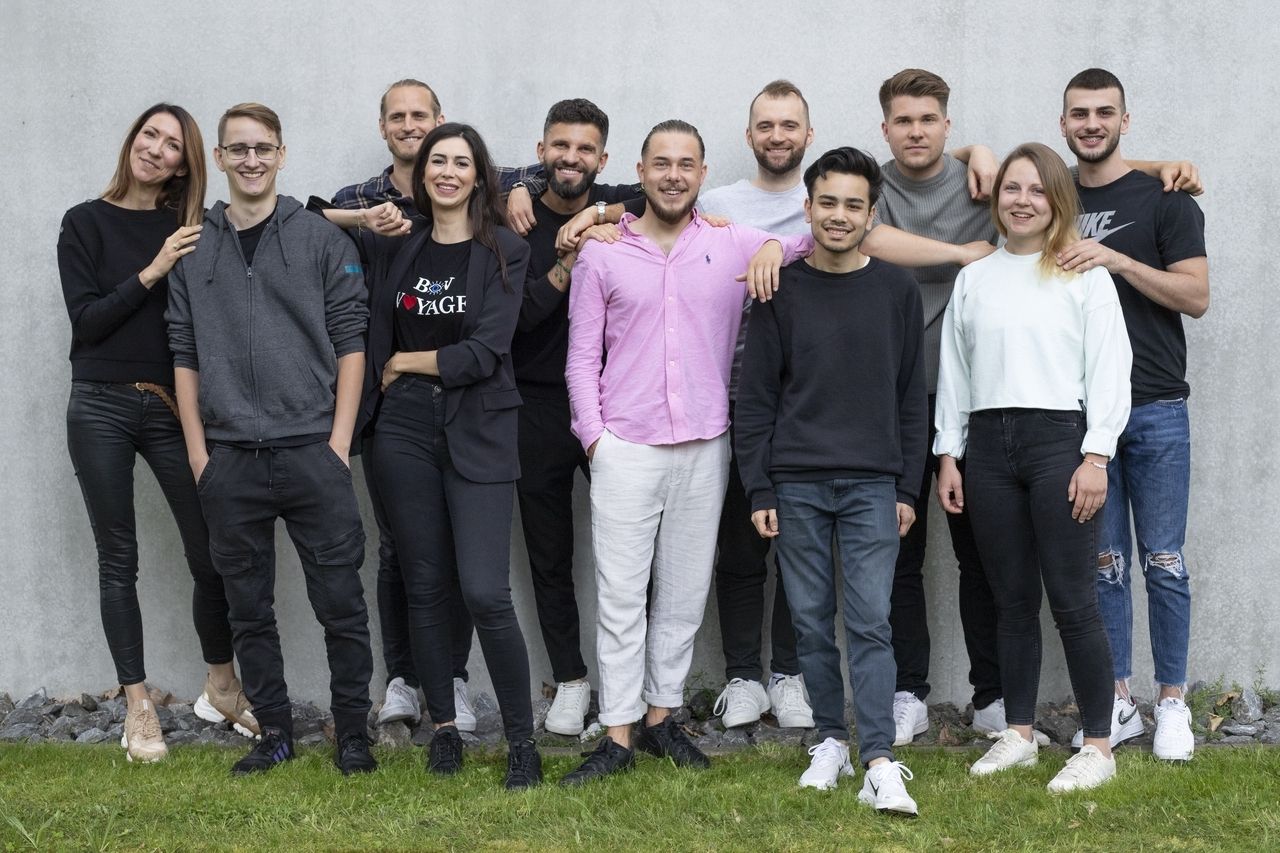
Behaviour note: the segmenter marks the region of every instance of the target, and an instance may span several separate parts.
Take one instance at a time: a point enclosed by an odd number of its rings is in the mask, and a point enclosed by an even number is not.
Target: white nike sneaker
[[[584,727],[584,720],[589,707],[591,687],[586,680],[558,683],[556,694],[548,713],[544,725],[545,730],[556,734],[571,736],[579,735]]]
[[[848,745],[829,737],[821,743],[809,748],[808,753],[812,758],[810,766],[801,776],[798,783],[800,787],[808,787],[820,790],[836,789],[840,776],[855,777],[855,771],[850,761]]]
[[[893,707],[893,716],[895,724],[895,733],[894,746],[903,746],[911,743],[914,737],[927,731],[929,726],[928,709],[924,702],[908,691],[899,691],[894,694]]]
[[[770,680],[767,690],[767,694],[775,717],[780,728],[813,728],[815,723],[802,675],[774,675]]]
[[[1038,761],[1039,744],[1034,740],[1028,741],[1012,728],[999,733],[998,739],[988,751],[970,767],[970,774],[974,776],[985,776],[1015,767],[1034,766]]]
[[[903,779],[909,780],[913,779],[913,773],[900,761],[890,761],[873,766],[866,771],[863,786],[858,796],[860,802],[873,806],[880,812],[889,811],[904,815],[913,816],[918,815],[918,808],[916,803],[906,790]]]
[[[379,726],[395,721],[404,720],[417,724],[421,718],[421,710],[416,689],[407,685],[402,677],[394,677],[387,685],[385,698],[377,717],[377,722]]]
[[[1136,702],[1132,697],[1126,698],[1117,695],[1114,699],[1111,726],[1110,743],[1113,748],[1126,741],[1144,734],[1145,728],[1141,715],[1137,709]],[[1078,749],[1083,746],[1083,729],[1078,729],[1071,742],[1072,748]]]
[[[1105,758],[1095,746],[1087,745],[1069,759],[1065,765],[1046,786],[1049,793],[1062,793],[1098,787],[1115,776],[1116,768],[1114,757]]]
[[[459,732],[475,732],[477,725],[477,719],[468,694],[466,682],[456,676],[453,680],[455,711],[455,725]]]
[[[1154,710],[1155,724],[1155,732],[1153,742],[1153,754],[1156,758],[1174,761],[1187,761],[1193,757],[1195,742],[1191,727],[1191,711],[1182,699],[1171,697],[1160,701]]]
[[[770,710],[771,703],[763,685],[759,681],[734,678],[728,684],[717,699],[712,713],[722,717],[722,723],[727,729],[758,722],[762,714]]]

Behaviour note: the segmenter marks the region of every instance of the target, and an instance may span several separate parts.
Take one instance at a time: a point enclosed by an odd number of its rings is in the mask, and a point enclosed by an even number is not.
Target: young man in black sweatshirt
[[[737,405],[736,453],[752,512],[751,519],[761,537],[774,538],[797,637],[798,654],[821,740],[799,784],[809,787],[833,789],[841,775],[853,775],[844,712],[844,686],[834,634],[836,574],[831,545],[834,536],[839,551],[849,670],[859,742],[859,759],[868,768],[859,800],[883,811],[916,814],[917,808],[902,782],[911,772],[893,758],[895,668],[888,617],[899,539],[912,525],[927,431],[921,300],[914,279],[904,270],[862,254],[859,249],[881,188],[881,170],[866,153],[847,147],[828,151],[805,171],[806,212],[816,244],[813,256],[784,268],[775,298],[752,307]]]

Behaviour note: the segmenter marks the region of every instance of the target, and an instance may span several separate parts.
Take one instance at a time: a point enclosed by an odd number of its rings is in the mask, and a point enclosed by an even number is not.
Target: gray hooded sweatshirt
[[[298,200],[282,195],[262,234],[252,259],[244,258],[232,225],[226,220],[224,202],[218,202],[204,216],[204,228],[194,252],[180,259],[169,275],[168,334],[175,367],[194,369],[200,373],[199,410],[207,438],[217,441],[264,442],[332,431],[338,357],[364,350],[367,325],[366,291],[358,255],[352,242],[339,228],[304,210]]]

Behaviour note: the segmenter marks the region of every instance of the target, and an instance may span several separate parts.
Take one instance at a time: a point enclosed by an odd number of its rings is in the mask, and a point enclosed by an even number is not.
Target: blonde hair
[[[1037,171],[1048,202],[1052,218],[1044,238],[1043,254],[1038,264],[1040,272],[1047,277],[1071,275],[1061,270],[1056,261],[1056,254],[1079,240],[1077,217],[1080,212],[1079,197],[1069,170],[1060,156],[1047,146],[1032,142],[1019,145],[1006,157],[998,171],[991,199],[992,218],[1000,235],[1007,237],[1007,232],[998,214],[1000,189],[1011,164],[1020,159],[1027,159]]]
[[[126,135],[119,154],[116,168],[112,178],[101,197],[109,201],[119,201],[125,198],[136,182],[130,164],[130,153],[135,139],[149,119],[158,114],[164,113],[173,116],[181,128],[183,139],[183,164],[185,174],[174,174],[162,187],[156,201],[157,209],[174,209],[181,225],[196,225],[202,221],[207,178],[203,139],[195,119],[184,109],[173,104],[159,103],[149,108],[136,119]]]

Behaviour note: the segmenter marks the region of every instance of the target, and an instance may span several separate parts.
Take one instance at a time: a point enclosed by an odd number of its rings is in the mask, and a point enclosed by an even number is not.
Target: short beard
[[[771,174],[778,176],[786,175],[798,168],[803,161],[805,153],[804,148],[793,149],[790,156],[781,167],[775,166],[769,161],[767,153],[764,149],[758,150],[752,150],[760,168]]]
[[[689,215],[696,204],[697,198],[696,194],[684,207],[673,213],[657,204],[646,189],[645,193],[647,210],[652,212],[661,222],[670,225],[676,224]]]
[[[571,201],[579,198],[588,192],[593,185],[599,171],[586,174],[576,183],[568,183],[558,180],[555,176],[555,165],[543,163],[543,167],[546,177],[549,190],[563,200]]]
[[[1099,152],[1090,152],[1080,149],[1074,136],[1067,136],[1068,147],[1078,160],[1090,163],[1102,162],[1112,155],[1118,147],[1120,141],[1119,136],[1110,136],[1110,141],[1104,149]]]

